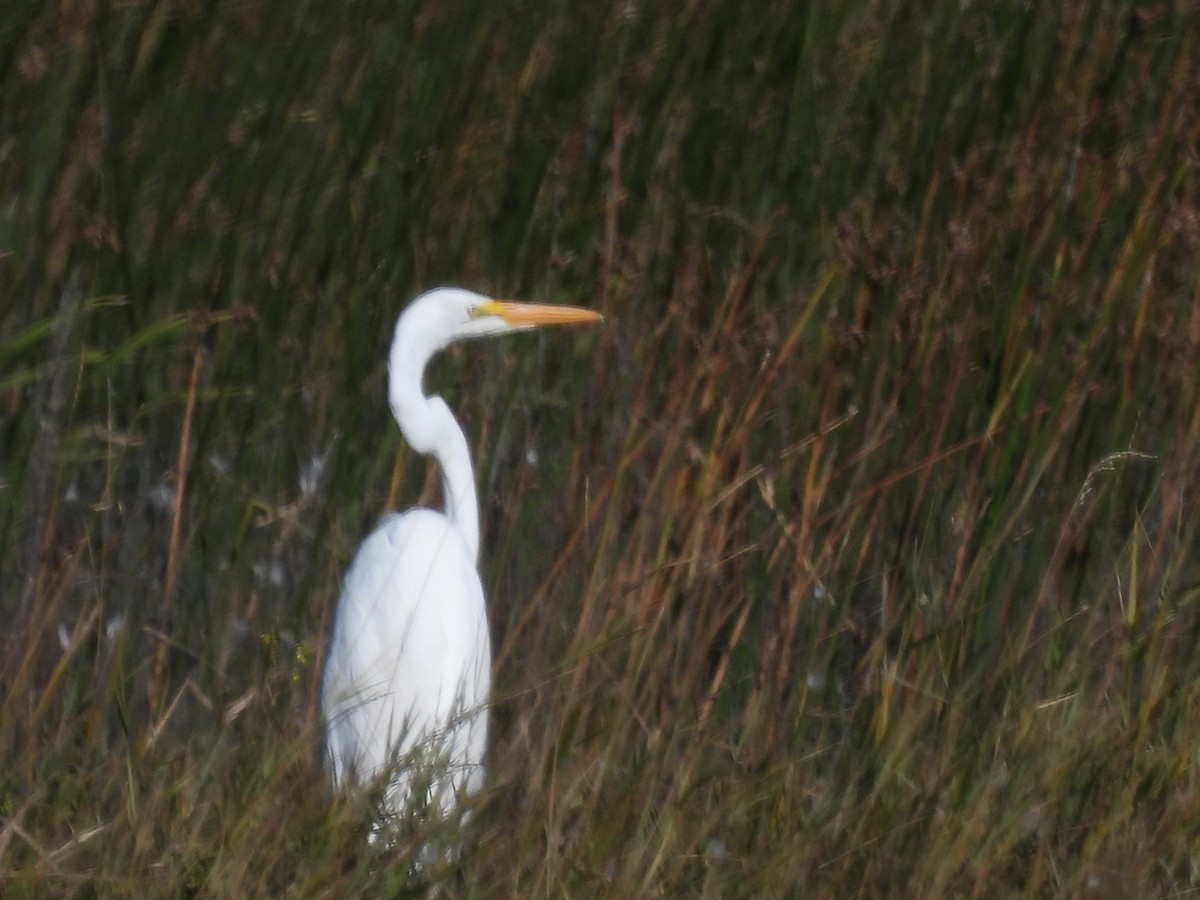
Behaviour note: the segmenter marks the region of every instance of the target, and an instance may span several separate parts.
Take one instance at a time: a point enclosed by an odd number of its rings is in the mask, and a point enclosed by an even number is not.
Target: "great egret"
[[[484,595],[477,569],[480,542],[477,498],[467,440],[442,397],[424,395],[421,376],[432,355],[458,340],[503,334],[544,325],[599,322],[602,316],[587,309],[497,301],[463,289],[441,288],[424,293],[411,302],[397,322],[389,356],[389,405],[402,432],[415,451],[434,456],[441,468],[445,513],[422,507],[386,516],[364,541],[346,573],[335,614],[323,677],[321,703],[326,726],[325,755],[335,786],[374,782],[388,772],[382,812],[391,817],[426,801],[445,815],[454,811],[459,797],[481,788],[488,722],[491,654]]]

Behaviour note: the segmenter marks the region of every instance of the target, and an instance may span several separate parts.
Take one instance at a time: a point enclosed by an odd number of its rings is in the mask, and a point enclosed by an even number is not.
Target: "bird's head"
[[[406,308],[397,324],[396,337],[398,342],[404,336],[424,345],[429,352],[433,352],[459,340],[496,335],[548,325],[597,323],[603,319],[599,313],[578,307],[546,305],[496,300],[461,288],[436,288],[420,295]]]

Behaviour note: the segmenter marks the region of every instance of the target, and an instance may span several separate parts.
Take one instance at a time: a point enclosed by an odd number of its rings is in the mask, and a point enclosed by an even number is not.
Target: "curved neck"
[[[389,359],[389,400],[393,414],[410,445],[420,453],[433,456],[440,467],[447,518],[462,536],[473,559],[478,562],[480,539],[478,505],[469,447],[465,435],[444,400],[438,396],[426,397],[421,387],[423,371],[431,353],[413,352],[418,349],[398,343]]]

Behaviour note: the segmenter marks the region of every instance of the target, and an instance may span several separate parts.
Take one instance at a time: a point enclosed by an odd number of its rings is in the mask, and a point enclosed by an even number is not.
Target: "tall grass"
[[[1196,199],[1200,28],[1187,4],[1074,4],[1001,10],[979,4],[891,4],[490,7],[466,16],[445,5],[360,2],[326,12],[268,3],[18,6],[0,28],[0,600],[6,620],[0,704],[0,880],[5,896],[975,896],[1165,896],[1200,887],[1200,697],[1196,474],[1200,467],[1200,214]],[[455,863],[415,876],[406,861],[437,823],[420,824],[391,852],[366,847],[370,797],[330,798],[317,759],[316,681],[339,577],[361,537],[385,510],[438,500],[435,473],[403,443],[385,411],[383,362],[393,320],[408,298],[437,282],[599,308],[609,321],[599,334],[529,336],[445,355],[427,379],[457,410],[475,445],[497,684],[489,777]]]

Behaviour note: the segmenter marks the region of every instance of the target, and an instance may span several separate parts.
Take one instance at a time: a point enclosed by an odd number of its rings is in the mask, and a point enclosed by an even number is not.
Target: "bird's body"
[[[448,815],[460,793],[472,793],[481,786],[488,725],[486,706],[490,685],[490,647],[482,587],[472,557],[457,530],[442,513],[424,508],[386,517],[363,544],[346,574],[325,672],[323,693],[328,724],[326,749],[335,783],[370,782],[391,771],[384,803],[388,812],[399,813],[411,800],[413,778],[429,775],[429,800]]]
[[[346,574],[335,615],[323,677],[321,704],[326,723],[325,758],[336,786],[387,779],[383,812],[393,816],[425,801],[450,814],[461,795],[476,791],[482,785],[492,658],[483,591],[477,568],[479,549],[478,505],[466,438],[442,398],[425,396],[421,383],[424,367],[433,354],[456,340],[493,335],[549,324],[598,321],[598,314],[576,308],[504,303],[458,289],[437,289],[417,297],[399,318],[389,358],[389,406],[413,449],[434,456],[441,467],[446,513],[422,507],[386,517],[360,548]]]

